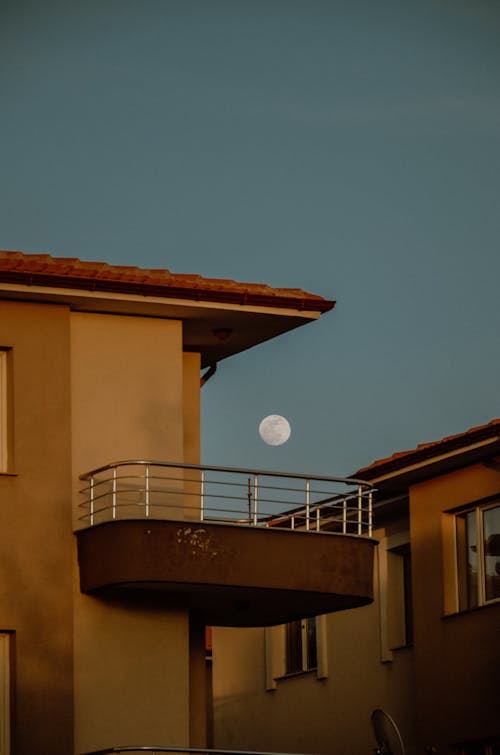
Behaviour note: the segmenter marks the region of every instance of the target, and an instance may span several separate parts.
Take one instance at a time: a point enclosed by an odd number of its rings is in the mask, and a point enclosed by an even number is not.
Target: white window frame
[[[487,501],[477,502],[453,512],[453,520],[454,580],[454,600],[451,606],[453,610],[448,612],[461,612],[500,602],[500,597],[487,599],[486,594],[485,548],[484,535],[484,512],[496,508],[500,508],[500,499],[496,498]],[[475,520],[477,543],[476,542],[477,566],[477,605],[460,606],[460,582],[463,578],[460,572],[459,559],[459,540],[457,532],[457,520],[470,513],[475,513]]]

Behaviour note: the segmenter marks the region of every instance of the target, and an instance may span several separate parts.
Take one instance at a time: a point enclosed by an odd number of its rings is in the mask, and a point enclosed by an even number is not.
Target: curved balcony
[[[373,541],[372,537],[371,485],[359,480],[280,473],[267,471],[177,464],[168,462],[126,461],[101,467],[80,477],[86,483],[80,519],[83,528],[77,531],[81,589],[85,593],[124,594],[159,591],[182,600],[208,624],[232,626],[269,625],[366,604],[372,600]]]

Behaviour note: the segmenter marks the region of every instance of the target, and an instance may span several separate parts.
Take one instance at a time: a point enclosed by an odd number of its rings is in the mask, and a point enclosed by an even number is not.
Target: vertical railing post
[[[254,475],[253,496],[253,525],[257,527],[258,519],[258,475]]]
[[[346,498],[344,498],[342,504],[342,532],[343,534],[347,534],[347,502]]]
[[[362,535],[362,523],[363,521],[362,516],[363,512],[362,508],[363,502],[362,488],[359,484],[358,487],[358,535]]]
[[[317,506],[316,511],[316,531],[320,531],[320,506]]]
[[[373,528],[373,493],[371,488],[368,493],[368,534],[370,538],[372,536]]]
[[[145,514],[146,518],[149,517],[150,505],[150,475],[149,464],[146,464],[145,471]]]
[[[247,508],[248,520],[248,524],[252,524],[252,494],[253,496],[252,489],[251,479],[249,476],[247,479]]]
[[[117,501],[116,503],[117,491],[117,467],[113,468],[112,481],[112,518],[115,519],[116,517],[116,507]]]
[[[204,498],[205,476],[205,470],[201,470],[201,475],[200,498],[200,521],[204,521]]]
[[[308,478],[306,481],[305,493],[306,497],[306,531],[310,531],[310,482]]]
[[[89,520],[90,526],[93,526],[94,522],[94,479],[93,475],[90,479],[90,503]]]

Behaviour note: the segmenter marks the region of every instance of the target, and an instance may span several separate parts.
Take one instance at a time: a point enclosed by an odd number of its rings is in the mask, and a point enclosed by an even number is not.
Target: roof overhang
[[[183,344],[186,351],[201,352],[202,366],[206,366],[238,353],[316,319],[333,307],[335,303],[317,297],[306,299],[260,295],[246,296],[242,293],[227,292],[188,291],[184,289],[155,291],[154,286],[143,287],[143,293],[137,292],[137,286],[115,286],[120,290],[99,290],[99,286],[86,289],[80,280],[80,288],[50,285],[39,280],[31,284],[2,280],[5,276],[0,276],[0,296],[5,299],[52,303],[66,306],[75,311],[165,318],[183,321]],[[113,282],[107,282],[106,289],[113,288]]]
[[[495,460],[500,454],[500,433],[497,425],[496,432],[492,432],[492,426],[485,426],[489,428],[489,437],[477,437],[475,440],[471,437],[468,443],[461,439],[461,444],[445,441],[420,454],[416,452],[403,459],[395,459],[379,466],[374,465],[373,469],[360,470],[357,475],[375,484],[379,501],[387,495],[393,496],[407,493],[411,486],[434,477],[440,476],[477,463],[495,464]]]

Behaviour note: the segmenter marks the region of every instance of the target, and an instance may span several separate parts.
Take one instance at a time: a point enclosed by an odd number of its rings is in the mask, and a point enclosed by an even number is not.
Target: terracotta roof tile
[[[445,437],[439,440],[419,444],[416,448],[395,453],[390,456],[375,461],[371,464],[355,472],[355,477],[370,479],[380,475],[442,453],[470,445],[483,439],[499,437],[500,429],[500,417],[486,424],[474,427],[461,433]]]
[[[17,251],[0,251],[0,281],[11,283],[117,292],[234,303],[325,312],[333,308],[335,302],[299,289],[285,288],[274,288],[264,284],[238,282],[233,280],[206,278],[200,275],[171,273],[168,269],[144,269],[132,266],[111,265],[104,262],[88,262],[75,258],[54,257],[48,254],[27,254]]]

